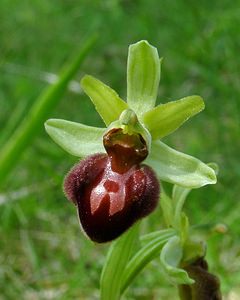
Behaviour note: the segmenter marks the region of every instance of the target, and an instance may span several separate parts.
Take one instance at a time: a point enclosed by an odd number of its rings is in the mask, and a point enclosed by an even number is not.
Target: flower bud
[[[208,272],[208,266],[206,261],[204,258],[200,258],[192,263],[185,266],[184,268],[192,279],[194,279],[195,283],[191,285],[183,285],[179,286],[179,292],[181,299],[186,300],[222,300],[220,289],[220,282],[216,276]]]

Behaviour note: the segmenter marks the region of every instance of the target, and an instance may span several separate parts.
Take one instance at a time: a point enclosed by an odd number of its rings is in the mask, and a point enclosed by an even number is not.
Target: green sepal
[[[168,135],[177,129],[186,121],[191,117],[203,110],[205,106],[203,100],[200,96],[194,96],[189,96],[179,100],[166,103],[167,104],[161,104],[151,110],[147,112],[143,115],[143,121],[146,126],[150,132],[153,139],[158,139]]]
[[[143,40],[134,44],[130,45],[128,54],[127,75],[127,102],[132,109],[140,116],[145,112],[153,108],[155,105],[158,89],[160,78],[160,70],[161,62],[159,58],[157,49],[149,44],[148,42]]]
[[[81,158],[95,153],[105,153],[102,141],[102,137],[106,129],[87,126],[79,123],[64,120],[60,119],[50,119],[45,122],[45,128],[50,137],[62,148],[70,154]]]
[[[198,188],[205,185],[210,184],[215,184],[217,180],[214,170],[199,160],[189,155],[182,153],[171,148],[165,144],[159,141],[153,141],[152,144],[151,152],[146,160],[146,164],[150,165],[155,171],[159,178],[165,181],[182,186],[189,188]]]
[[[205,257],[206,253],[206,243],[203,241],[188,240],[184,245],[183,255],[182,262],[183,265],[188,265],[200,258]]]
[[[115,91],[105,84],[99,80],[89,75],[85,75],[81,81],[81,86],[84,91],[90,98],[99,114],[102,118],[104,122],[107,126],[112,122],[118,119],[122,111],[128,108],[127,103],[121,99]]]
[[[180,239],[178,236],[175,236],[168,240],[168,241],[164,246],[161,252],[160,259],[161,264],[164,271],[166,275],[170,282],[177,285],[182,284],[192,284],[195,282],[188,276],[187,272],[179,267],[183,255],[183,251]]]
[[[121,284],[125,268],[131,256],[136,245],[139,241],[139,223],[137,223],[129,230],[115,241],[112,244],[108,252],[104,267],[103,268],[100,280],[100,288],[101,300],[116,300],[120,299],[121,289]]]

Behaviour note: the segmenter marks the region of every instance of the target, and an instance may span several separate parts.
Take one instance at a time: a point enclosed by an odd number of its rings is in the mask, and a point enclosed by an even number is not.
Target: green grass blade
[[[83,45],[77,57],[63,70],[62,74],[60,74],[59,79],[54,85],[47,88],[39,97],[36,101],[31,108],[29,112],[19,125],[15,132],[12,135],[7,143],[3,147],[0,153],[0,185],[2,185],[7,176],[14,167],[21,154],[28,145],[31,142],[43,125],[44,122],[49,115],[49,114],[59,101],[70,80],[79,69],[80,66],[94,44],[97,37],[93,36]]]
[[[109,250],[107,258],[101,275],[100,284],[101,300],[116,300],[120,299],[120,292],[122,279],[125,267],[128,262],[133,250],[136,245],[138,241],[138,230],[139,224],[137,224],[134,226],[122,236],[114,242],[112,244]]]
[[[11,112],[11,117],[9,118],[7,122],[4,126],[4,128],[2,128],[0,138],[0,146],[2,147],[12,134],[21,120],[24,116],[28,109],[29,103],[31,99],[32,98],[30,98],[23,101],[19,101],[16,105],[12,113]]]

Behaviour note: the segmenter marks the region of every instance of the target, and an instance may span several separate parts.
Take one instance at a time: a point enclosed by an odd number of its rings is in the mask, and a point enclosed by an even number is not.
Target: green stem
[[[179,227],[181,220],[181,215],[186,198],[186,196],[189,192],[189,191],[187,188],[181,195],[178,200],[175,207],[174,222],[176,227],[181,228]]]
[[[12,135],[8,141],[3,147],[0,153],[0,185],[2,186],[7,176],[14,167],[17,161],[24,150],[33,139],[42,127],[45,120],[49,114],[59,101],[59,100],[68,84],[71,79],[78,70],[80,66],[89,52],[93,46],[96,40],[96,36],[95,35],[88,39],[81,49],[78,55],[71,64],[66,67],[61,74],[58,81],[53,85],[47,88],[39,97],[36,101],[31,108],[29,112]]]

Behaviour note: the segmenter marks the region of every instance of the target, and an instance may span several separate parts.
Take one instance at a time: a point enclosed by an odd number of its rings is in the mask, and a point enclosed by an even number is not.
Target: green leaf
[[[177,151],[169,147],[165,144],[159,141],[152,141],[152,147],[151,152],[149,156],[146,161],[146,164],[150,165],[155,171],[160,179],[175,184],[180,185],[184,187],[191,188],[198,188],[205,185],[210,184],[216,184],[216,176],[214,170],[199,160],[193,157],[183,153]]]
[[[82,78],[81,82],[81,86],[84,91],[90,98],[99,114],[107,126],[114,121],[118,119],[122,111],[128,108],[128,106],[118,95],[115,91],[105,84],[99,80],[91,76],[87,75]]]
[[[155,105],[158,89],[160,78],[160,67],[161,63],[159,59],[158,53],[156,48],[152,46],[146,41],[141,41],[135,44],[131,45],[130,44],[128,56],[127,75],[127,101],[130,107],[140,116],[145,112],[153,108]]]
[[[168,278],[173,284],[178,284],[176,285],[183,284],[193,284],[194,280],[190,279],[186,271],[178,267],[181,261],[183,253],[182,246],[180,241],[180,237],[175,236],[168,240],[168,241],[164,246],[161,252],[160,259],[161,264]]]
[[[170,238],[175,234],[175,230],[162,230],[164,231],[159,231],[147,237],[145,237],[145,241],[144,245],[131,259],[128,263],[124,271],[124,276],[123,274],[121,292],[122,294],[128,286],[129,286],[134,279],[144,268],[144,267],[158,255],[163,246],[168,240]],[[147,244],[146,242],[147,239]]]
[[[176,230],[172,228],[167,228],[169,229],[164,229],[151,232],[147,234],[141,235],[140,237],[141,245],[144,246],[150,242],[151,242],[157,238],[164,236],[166,233],[166,235],[170,234],[170,236],[173,236],[176,232]]]
[[[94,153],[105,152],[103,145],[102,140],[103,133],[107,130],[104,128],[99,128],[87,126],[79,123],[58,119],[50,119],[45,122],[45,128],[47,132],[54,141],[61,147],[66,151],[72,155],[80,157],[84,157]]]
[[[138,236],[139,238],[138,231],[139,223],[137,223],[129,230],[123,235],[115,241],[112,244],[109,250],[103,270],[101,276],[100,282],[100,286],[101,300],[116,300],[120,299],[120,295],[121,283],[124,271],[127,263],[132,254],[133,250],[136,245],[138,241]]]
[[[152,135],[152,139],[157,139],[162,138],[167,135],[171,133],[181,126],[187,120],[199,112],[204,109],[204,104],[203,99],[199,96],[190,96],[179,100],[170,102],[165,104],[161,104],[149,111],[145,113],[143,117],[143,121],[146,126]]]

